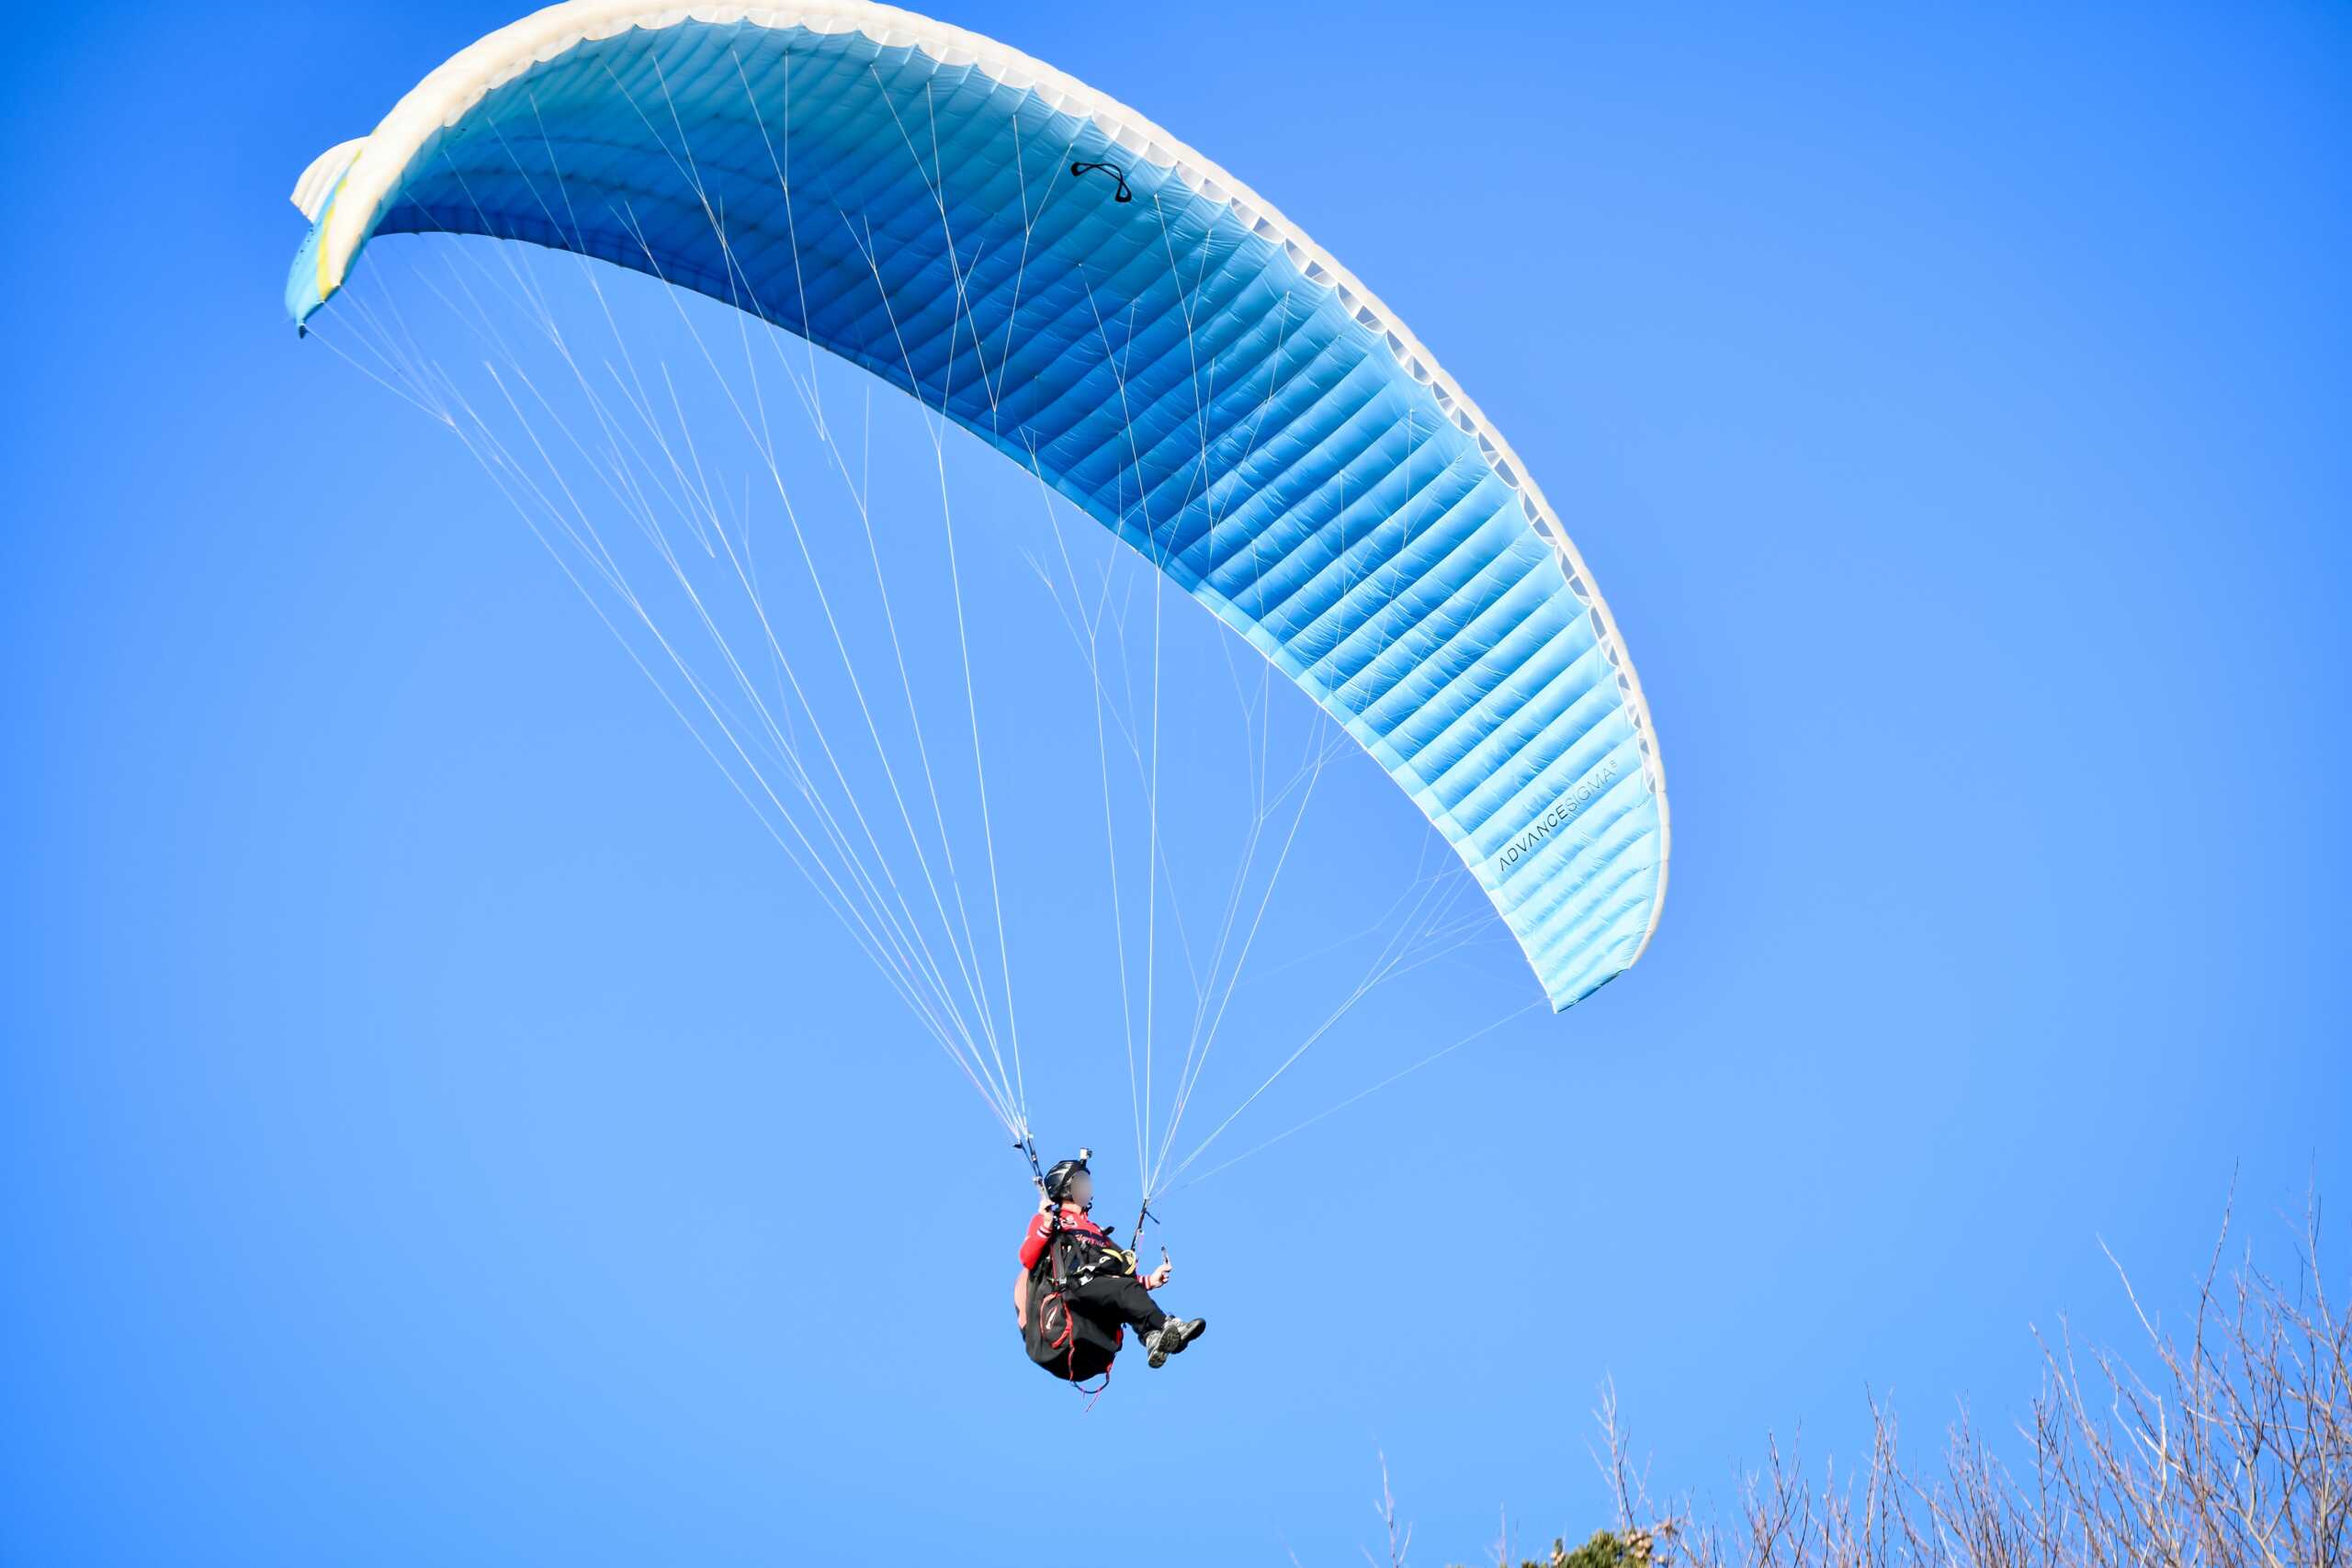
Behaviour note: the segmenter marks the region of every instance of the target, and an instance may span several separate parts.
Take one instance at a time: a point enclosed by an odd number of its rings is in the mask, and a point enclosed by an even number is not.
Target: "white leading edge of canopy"
[[[575,47],[637,28],[659,30],[690,21],[717,26],[745,22],[777,30],[797,28],[826,35],[857,31],[885,48],[914,48],[944,66],[977,68],[1008,87],[1033,91],[1056,110],[1092,120],[1115,145],[1178,177],[1206,198],[1220,200],[1259,235],[1280,242],[1304,277],[1332,288],[1360,323],[1382,334],[1406,373],[1432,389],[1441,406],[1476,440],[1566,567],[1571,588],[1595,616],[1598,639],[1623,690],[1660,821],[1659,880],[1637,962],[1657,930],[1666,893],[1672,833],[1664,775],[1646,701],[1612,616],[1577,551],[1508,442],[1406,326],[1343,265],[1249,186],[1136,111],[1015,49],[964,29],[869,0],[808,0],[788,5],[661,6],[637,0],[562,0],[488,35],[436,68],[405,96],[368,136],[340,143],[311,163],[291,194],[294,203],[314,223],[339,177],[345,182],[321,242],[322,295],[340,286],[350,260],[411,160],[433,133],[456,123],[492,89]]]

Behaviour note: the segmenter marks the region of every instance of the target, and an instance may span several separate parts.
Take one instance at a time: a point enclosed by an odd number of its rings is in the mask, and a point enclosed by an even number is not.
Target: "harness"
[[[1107,1326],[1071,1307],[1071,1292],[1124,1266],[1124,1256],[1100,1246],[1083,1233],[1063,1229],[1058,1208],[1049,1222],[1046,1249],[1027,1277],[1024,1340],[1031,1359],[1043,1369],[1086,1393],[1098,1395],[1107,1385],[1112,1365],[1124,1342],[1124,1328]],[[1103,1381],[1090,1389],[1085,1385],[1098,1377]]]
[[[1060,1212],[1057,1208],[1049,1223],[1046,1259],[1052,1263],[1054,1282],[1063,1288],[1082,1286],[1098,1278],[1132,1276],[1137,1271],[1135,1253],[1111,1245],[1108,1229],[1097,1234],[1062,1227]]]

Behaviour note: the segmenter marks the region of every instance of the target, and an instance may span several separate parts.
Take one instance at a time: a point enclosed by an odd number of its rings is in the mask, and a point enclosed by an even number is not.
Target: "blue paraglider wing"
[[[573,0],[491,35],[427,77],[369,137],[327,152],[306,173],[296,199],[315,220],[288,286],[298,322],[334,293],[371,236],[411,231],[486,235],[593,255],[727,302],[863,366],[1027,467],[1158,566],[1308,693],[1394,777],[1475,873],[1560,1009],[1630,966],[1655,929],[1666,881],[1669,820],[1640,687],[1607,610],[1558,523],[1499,436],[1391,312],[1255,193],[1136,114],[1003,45],[882,6],[675,8]]]

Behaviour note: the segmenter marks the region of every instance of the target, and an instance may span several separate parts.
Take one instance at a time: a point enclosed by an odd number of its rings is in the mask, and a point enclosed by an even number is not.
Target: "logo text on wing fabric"
[[[1545,841],[1610,784],[1618,773],[1620,763],[1613,757],[1541,813],[1527,829],[1509,842],[1496,857],[1497,876],[1507,875],[1516,864]]]

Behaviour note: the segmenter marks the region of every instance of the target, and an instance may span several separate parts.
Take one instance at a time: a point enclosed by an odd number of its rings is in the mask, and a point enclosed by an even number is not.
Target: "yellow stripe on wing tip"
[[[342,186],[340,177],[322,209],[316,225],[319,235],[315,262],[315,280],[319,300],[323,303],[335,288],[338,281],[330,276],[328,230]]]

